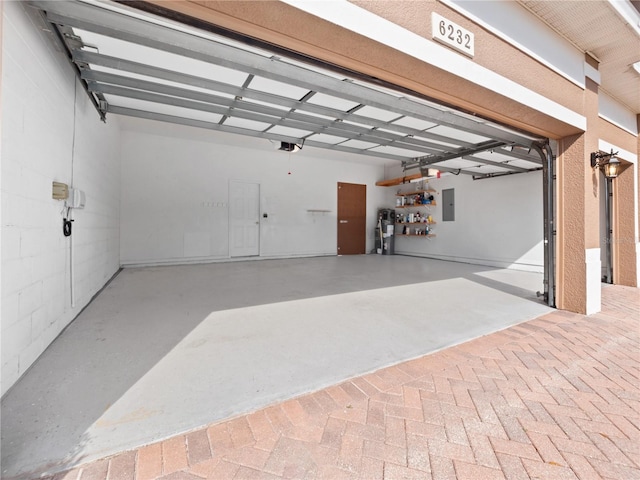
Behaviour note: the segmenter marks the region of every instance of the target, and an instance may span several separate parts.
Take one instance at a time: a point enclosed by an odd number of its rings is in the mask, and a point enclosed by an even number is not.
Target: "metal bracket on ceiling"
[[[109,105],[106,99],[101,99],[98,101],[99,109],[106,114],[108,111]]]
[[[101,109],[96,98],[89,91],[87,82],[82,77],[81,73],[82,69],[88,68],[74,62],[73,55],[73,50],[80,50],[83,45],[82,39],[73,33],[73,29],[69,27],[55,22],[50,19],[46,10],[35,6],[41,20],[47,27],[46,31],[49,32],[56,48],[62,52],[73,69],[76,76],[77,80],[84,89],[98,113],[102,121],[106,123],[106,112]]]
[[[406,170],[411,168],[422,167],[449,160],[478,153],[508,145],[506,142],[491,140],[483,142],[472,147],[464,148],[451,152],[447,152],[441,155],[430,155],[416,158],[410,161],[403,162],[403,168]]]
[[[542,166],[537,168],[535,168],[522,171],[512,171],[496,173],[490,173],[479,175],[474,175],[472,180],[479,180],[491,178],[495,178],[505,176],[519,174],[524,173],[528,173],[542,170]]]

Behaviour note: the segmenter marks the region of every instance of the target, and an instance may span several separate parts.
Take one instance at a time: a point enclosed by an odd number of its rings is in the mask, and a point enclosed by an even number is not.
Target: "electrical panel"
[[[443,203],[442,212],[443,221],[455,221],[455,200],[454,189],[453,188],[449,189],[442,189],[442,205]]]

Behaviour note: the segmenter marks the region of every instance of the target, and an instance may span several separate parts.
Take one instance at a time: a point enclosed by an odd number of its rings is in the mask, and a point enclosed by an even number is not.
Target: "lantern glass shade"
[[[606,178],[616,178],[619,173],[620,161],[616,157],[612,156],[608,162],[601,167]]]

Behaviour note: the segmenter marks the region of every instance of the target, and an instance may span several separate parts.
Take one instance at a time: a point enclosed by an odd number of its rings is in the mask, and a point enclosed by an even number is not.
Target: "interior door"
[[[338,182],[338,255],[366,254],[366,185],[343,183]]]
[[[260,185],[255,183],[231,181],[229,189],[230,239],[230,257],[259,256],[260,223]]]

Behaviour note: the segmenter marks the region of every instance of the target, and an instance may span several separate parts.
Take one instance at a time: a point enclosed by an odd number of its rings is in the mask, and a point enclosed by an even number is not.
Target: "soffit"
[[[125,115],[268,139],[277,146],[282,142],[387,159],[410,167],[429,166],[445,172],[462,173],[483,177],[541,169],[541,160],[532,145],[543,140],[427,100],[377,86],[324,68],[275,55],[269,51],[109,2],[73,1],[33,1],[29,3],[41,12],[53,39],[64,49],[103,118],[111,114]]]
[[[634,25],[629,24],[608,1],[577,0],[573,1],[519,0],[521,4],[566,38],[582,51],[593,54],[599,62],[599,71],[601,75],[601,88],[619,101],[628,106],[636,114],[640,113],[640,74],[633,69],[632,65],[636,62],[640,62],[640,13],[629,3],[629,16]]]

